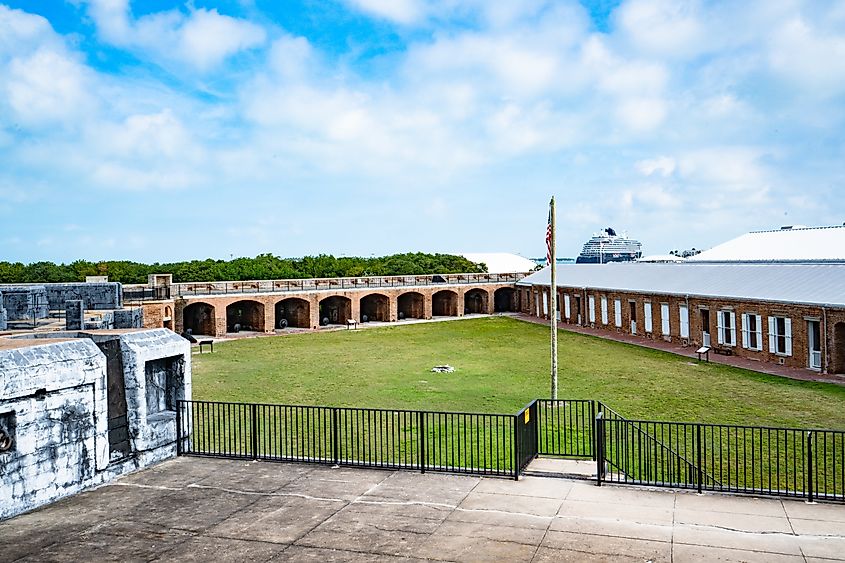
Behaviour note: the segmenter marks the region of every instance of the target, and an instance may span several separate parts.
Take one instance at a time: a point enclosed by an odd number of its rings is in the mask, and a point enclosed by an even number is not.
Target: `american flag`
[[[547,266],[551,265],[552,259],[552,209],[550,204],[548,220],[546,234],[546,244],[547,248],[546,261]]]

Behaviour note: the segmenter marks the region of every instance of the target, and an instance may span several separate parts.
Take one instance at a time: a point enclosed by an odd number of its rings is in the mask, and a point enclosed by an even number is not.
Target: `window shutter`
[[[757,343],[757,349],[762,349],[762,327],[761,323],[763,318],[759,315],[755,315],[756,319],[756,323]]]
[[[776,353],[776,321],[774,317],[768,317],[769,348],[769,353]]]
[[[564,308],[565,316],[568,320],[571,316],[570,297],[567,293],[564,296]]]
[[[725,328],[723,318],[724,318],[722,310],[717,313],[717,340],[719,345],[725,344]]]
[[[644,305],[645,331],[650,334],[653,330],[652,309],[651,303],[645,303]]]
[[[749,333],[748,314],[741,314],[742,332],[742,344],[743,348],[748,349],[749,347]]]
[[[617,299],[614,302],[614,306],[615,324],[618,328],[622,326],[622,318],[621,301]]]
[[[787,356],[792,356],[792,322],[790,318],[785,318],[785,337],[786,349],[785,351]]]

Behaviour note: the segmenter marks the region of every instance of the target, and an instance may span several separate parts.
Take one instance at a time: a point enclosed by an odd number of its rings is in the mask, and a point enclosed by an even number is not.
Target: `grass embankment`
[[[206,400],[484,412],[514,413],[533,398],[549,396],[548,328],[502,317],[496,318],[398,326],[354,331],[322,332],[220,343],[213,354],[193,355],[194,399]],[[559,398],[598,398],[626,417],[723,423],[808,427],[845,428],[845,387],[828,384],[796,381],[716,364],[698,364],[684,357],[572,333],[560,332]],[[456,367],[455,374],[430,373],[431,366],[445,363]]]

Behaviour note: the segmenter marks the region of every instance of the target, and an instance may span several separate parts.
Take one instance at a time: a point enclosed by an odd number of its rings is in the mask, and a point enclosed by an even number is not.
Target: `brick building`
[[[845,374],[845,264],[632,264],[562,265],[557,270],[559,317],[562,324],[575,324],[679,343],[685,346],[709,346],[716,352],[828,373]],[[550,269],[546,268],[517,282],[518,302],[522,312],[544,318],[549,317]]]

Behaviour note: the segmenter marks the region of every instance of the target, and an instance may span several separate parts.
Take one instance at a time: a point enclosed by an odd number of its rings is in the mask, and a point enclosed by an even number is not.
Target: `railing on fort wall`
[[[123,302],[128,303],[143,301],[152,301],[167,300],[171,298],[171,286],[165,286],[150,287],[146,285],[123,285]]]
[[[594,459],[597,483],[613,483],[845,501],[845,431],[651,421],[627,419],[597,400],[537,400],[528,404],[517,415],[189,401],[179,401],[177,409],[177,451],[181,454],[462,473],[517,478],[537,455]]]
[[[178,283],[171,285],[173,296],[182,296],[254,293],[289,292],[403,287],[500,283],[514,283],[525,277],[529,273],[470,273],[466,274],[438,274],[420,275],[301,279],[236,281]]]

